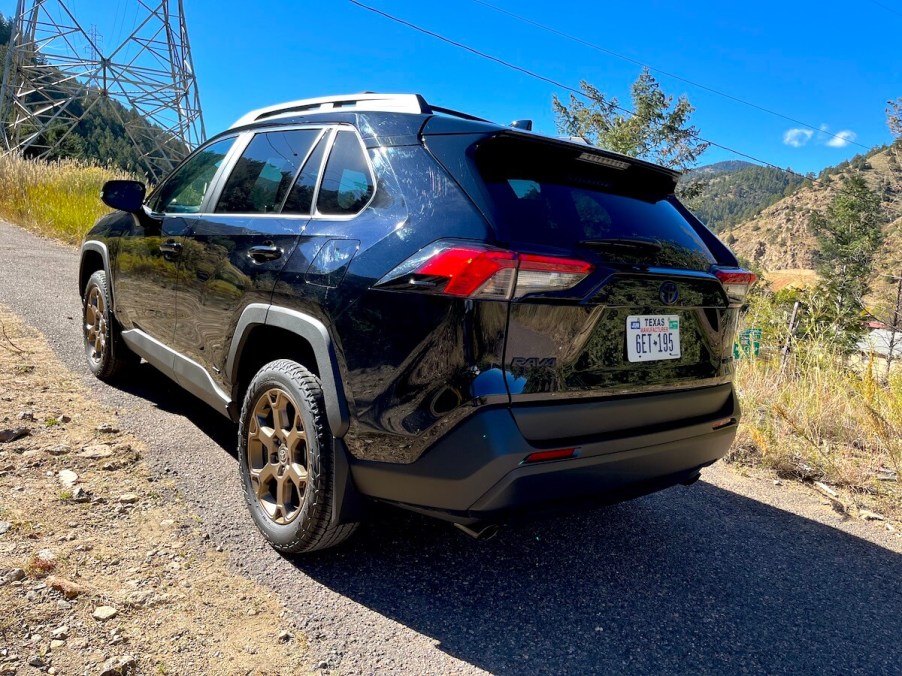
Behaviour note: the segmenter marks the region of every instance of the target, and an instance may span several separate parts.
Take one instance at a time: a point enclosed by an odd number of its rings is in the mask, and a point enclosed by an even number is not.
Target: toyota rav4
[[[732,350],[739,309],[754,277],[673,195],[678,173],[573,140],[555,139],[431,105],[420,96],[366,94],[292,102],[252,112],[190,154],[147,198],[142,183],[112,180],[103,187],[102,200],[115,210],[100,219],[82,244],[79,288],[84,300],[84,344],[89,368],[103,381],[122,377],[142,358],[238,426],[238,465],[245,498],[257,525],[272,545],[283,552],[312,551],[347,539],[374,499],[438,517],[477,535],[524,509],[617,501],[697,479],[702,468],[723,457],[734,437],[740,412],[732,384]]]

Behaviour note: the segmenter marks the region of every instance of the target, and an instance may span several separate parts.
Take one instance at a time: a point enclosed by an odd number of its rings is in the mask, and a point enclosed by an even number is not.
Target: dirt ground
[[[287,624],[287,611],[271,592],[229,570],[226,558],[198,529],[199,518],[167,480],[153,477],[142,459],[142,444],[117,429],[117,412],[94,401],[55,357],[43,338],[0,306],[0,644],[0,674],[254,674],[307,673],[305,638]]]

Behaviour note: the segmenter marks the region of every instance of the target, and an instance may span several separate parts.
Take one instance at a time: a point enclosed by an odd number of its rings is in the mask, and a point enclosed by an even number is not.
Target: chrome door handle
[[[271,243],[266,243],[266,244],[250,247],[248,250],[248,256],[257,263],[260,263],[275,260],[281,257],[283,253],[283,250]]]

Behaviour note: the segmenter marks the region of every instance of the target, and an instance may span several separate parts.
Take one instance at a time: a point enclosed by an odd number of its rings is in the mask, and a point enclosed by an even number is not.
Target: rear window
[[[477,166],[489,192],[500,239],[516,244],[531,244],[574,251],[587,243],[608,240],[635,240],[654,243],[657,247],[634,250],[597,244],[593,249],[610,259],[689,269],[707,269],[715,259],[693,227],[668,200],[669,184],[645,170],[605,167],[580,159],[581,151],[571,148],[502,137],[486,142],[476,152]]]

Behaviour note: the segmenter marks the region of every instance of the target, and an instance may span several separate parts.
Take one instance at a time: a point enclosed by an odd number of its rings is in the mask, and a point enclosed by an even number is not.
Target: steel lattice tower
[[[193,68],[182,0],[131,0],[138,6],[133,31],[123,40],[104,50],[95,28],[82,26],[72,10],[74,0],[19,0],[0,91],[0,127],[6,150],[44,158],[53,155],[96,106],[106,107],[119,122],[143,158],[149,177],[158,180],[205,137],[201,106]]]

